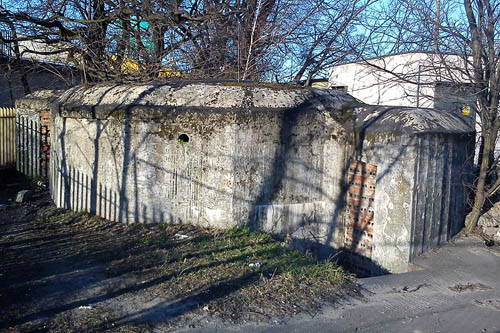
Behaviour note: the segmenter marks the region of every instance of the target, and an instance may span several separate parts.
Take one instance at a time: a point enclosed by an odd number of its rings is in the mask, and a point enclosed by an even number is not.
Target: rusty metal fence
[[[0,168],[7,167],[15,165],[16,161],[16,147],[15,124],[16,112],[14,108],[6,108],[0,107]]]

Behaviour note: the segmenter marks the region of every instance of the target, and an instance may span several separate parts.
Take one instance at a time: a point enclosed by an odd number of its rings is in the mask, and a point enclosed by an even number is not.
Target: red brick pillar
[[[45,110],[39,112],[40,118],[40,140],[41,138],[40,147],[40,162],[42,174],[49,175],[50,157],[50,124],[51,126],[50,112]]]

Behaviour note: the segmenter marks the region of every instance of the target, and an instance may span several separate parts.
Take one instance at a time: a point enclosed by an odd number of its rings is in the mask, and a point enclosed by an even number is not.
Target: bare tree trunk
[[[440,0],[436,0],[436,13],[434,29],[434,49],[435,53],[438,53],[439,51],[439,43],[438,45],[439,40],[439,36],[440,18]]]
[[[31,94],[31,91],[25,69],[22,63],[21,55],[19,45],[18,39],[17,32],[13,23],[10,20],[6,22],[10,30],[11,30],[14,47],[15,63],[15,67],[19,72],[21,81],[25,95]]]
[[[490,153],[494,144],[491,139],[491,135],[488,131],[484,137],[483,152],[481,157],[481,161],[479,174],[475,192],[474,201],[471,211],[466,218],[466,232],[469,233],[473,232],[477,226],[479,218],[486,199],[486,180],[489,168],[490,160]]]

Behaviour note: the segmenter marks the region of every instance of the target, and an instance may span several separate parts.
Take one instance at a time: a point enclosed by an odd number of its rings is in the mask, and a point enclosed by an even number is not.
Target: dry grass
[[[85,213],[77,213],[55,208],[45,192],[38,192],[30,203],[19,205],[11,204],[8,210],[0,212],[0,274],[0,328],[20,328],[24,331],[121,331],[125,329],[135,331],[147,331],[158,325],[167,328],[198,324],[200,318],[219,319],[232,322],[268,320],[301,312],[316,313],[324,302],[333,302],[356,290],[350,276],[333,263],[316,261],[297,251],[291,250],[266,234],[253,232],[246,228],[224,231],[178,225],[126,225],[110,222]]]

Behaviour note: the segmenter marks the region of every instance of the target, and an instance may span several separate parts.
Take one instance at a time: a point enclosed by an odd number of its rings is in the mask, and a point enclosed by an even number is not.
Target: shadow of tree
[[[246,298],[254,296],[251,287],[275,289],[269,284],[283,276],[290,276],[315,265],[313,261],[283,247],[268,236],[237,231],[220,234],[194,227],[177,225],[173,226],[130,226],[105,221],[85,213],[75,213],[57,209],[52,206],[37,209],[39,204],[50,199],[46,195],[28,205],[9,210],[10,214],[0,222],[0,234],[16,231],[15,238],[1,238],[0,251],[2,255],[0,285],[0,327],[4,328],[49,320],[82,307],[102,307],[111,302],[119,303],[126,302],[128,298],[156,294],[161,301],[153,307],[146,305],[127,314],[109,314],[118,326],[132,322],[166,323],[203,305],[222,299],[239,292],[246,291]],[[18,210],[38,210],[36,216],[41,217],[51,216],[51,221],[19,215]],[[326,294],[331,293],[333,299],[340,299],[343,294],[337,285],[322,290]],[[88,330],[101,330],[107,326],[105,321],[95,326],[84,326]],[[260,267],[252,268],[248,265],[255,262],[262,263]],[[341,272],[333,270],[340,280],[345,278]]]
[[[283,204],[294,203],[293,199],[280,197],[289,182],[298,188],[311,190],[315,196],[306,197],[307,201],[323,201],[332,208],[333,212],[326,223],[327,232],[323,240],[301,239],[296,241],[304,250],[315,249],[315,254],[327,257],[340,251],[356,253],[361,241],[361,237],[353,237],[348,245],[345,239],[347,196],[356,174],[349,175],[349,169],[353,163],[361,162],[364,148],[366,131],[392,109],[387,108],[361,126],[344,126],[353,142],[346,142],[347,149],[342,164],[340,191],[335,196],[325,192],[309,175],[314,174],[319,179],[327,178],[321,166],[309,165],[294,154],[305,146],[312,153],[313,145],[306,145],[308,140],[320,146],[325,142],[325,137],[315,137],[316,132],[312,131],[308,135],[298,136],[299,126],[314,126],[303,120],[315,112],[319,113],[311,99],[292,108],[281,109],[276,112],[277,139],[270,143],[268,160],[261,162],[263,176],[257,188],[243,195],[235,192],[230,199],[248,203],[248,210],[241,215],[244,224],[256,230],[263,229],[263,221],[266,207]],[[173,217],[154,207],[149,207],[144,203],[146,194],[155,195],[151,189],[141,190],[139,170],[141,165],[154,169],[155,173],[175,176],[175,181],[185,181],[191,185],[208,189],[215,195],[231,196],[231,192],[217,185],[206,184],[176,170],[170,170],[159,163],[150,162],[140,154],[139,150],[150,142],[151,131],[135,132],[134,122],[138,122],[134,108],[142,103],[143,98],[159,87],[152,85],[136,96],[125,96],[128,104],[120,103],[112,107],[120,111],[120,153],[113,151],[109,159],[115,167],[114,178],[115,187],[99,182],[99,171],[103,168],[101,151],[108,123],[104,116],[97,117],[97,110],[93,106],[89,122],[96,128],[91,130],[80,124],[93,144],[93,157],[87,156],[86,163],[90,165],[91,175],[85,175],[69,164],[66,138],[68,132],[66,118],[62,119],[59,140],[61,154],[59,191],[65,207],[79,209],[127,224],[135,221],[174,222]],[[196,274],[254,257],[272,257],[275,253],[263,250],[193,265],[186,264],[181,268],[176,266],[202,257],[207,254],[215,255],[223,251],[239,249],[238,245],[205,251],[198,250],[172,256],[163,252],[187,250],[184,246],[207,240],[203,236],[191,238],[189,242],[169,241],[161,245],[151,245],[148,237],[141,243],[126,236],[114,236],[112,241],[104,236],[87,234],[78,238],[72,232],[52,238],[32,238],[31,242],[36,243],[52,241],[45,254],[55,255],[55,260],[40,260],[40,266],[29,266],[33,271],[52,263],[56,269],[34,277],[48,277],[49,273],[64,274],[79,270],[95,269],[103,274],[71,288],[70,292],[75,292],[109,278],[144,271],[151,271],[153,277],[139,284],[132,278],[128,284],[97,295],[93,295],[25,315],[17,319],[16,324],[57,314],[89,304],[96,304],[131,293],[154,288],[186,274]],[[141,309],[120,319],[123,323],[132,318],[148,318],[157,313],[167,313],[168,318],[179,316],[193,308],[233,294],[255,283],[262,275],[249,270],[243,275],[216,281],[215,287],[207,286],[183,296],[178,295],[149,309]],[[383,171],[375,175],[378,182],[389,175],[394,165],[400,162],[406,151],[406,147],[402,145]],[[305,216],[295,225],[290,225],[283,231],[293,234],[296,228],[303,228],[308,222],[315,228],[316,216]],[[59,251],[69,244],[82,247],[82,252],[74,254]],[[388,273],[370,258],[366,257],[371,270],[379,273]],[[293,165],[305,169],[302,177],[288,173]],[[352,219],[355,223],[361,219],[361,205],[356,205]],[[103,266],[113,262],[114,267],[112,273],[102,273]],[[135,265],[116,263],[127,258],[136,258]],[[368,223],[358,228],[355,233],[368,233]],[[181,270],[165,273],[164,265],[174,266]],[[362,179],[358,196],[363,197],[366,185]],[[113,85],[99,97],[101,101],[113,90]],[[159,251],[145,260],[143,254],[149,251]],[[224,156],[235,161],[240,157],[236,154]],[[31,278],[23,279],[19,273],[21,283],[28,283]],[[320,162],[324,165],[330,162],[324,156]],[[362,165],[361,174],[366,173],[366,165]],[[340,113],[346,110],[329,110],[333,113]],[[251,110],[263,114],[265,110]],[[22,245],[9,243],[8,247]],[[215,167],[204,172],[214,172]],[[148,119],[152,123],[158,119]]]
[[[328,223],[325,241],[314,244],[307,240],[299,240],[301,244],[326,257],[338,252],[338,240],[334,242],[335,235],[344,231],[337,229],[344,224],[343,217],[350,180],[348,179],[348,169],[352,161],[359,160],[359,153],[363,150],[364,134],[366,129],[384,115],[385,111],[373,118],[360,129],[350,129],[357,139],[351,155],[346,157],[341,177],[344,182],[341,190],[335,198],[324,192],[322,188],[311,184],[303,179],[286,174],[291,165],[305,164],[293,157],[295,152],[301,146],[307,146],[307,140],[314,140],[309,136],[297,136],[298,126],[301,119],[317,111],[315,105],[318,101],[307,98],[304,102],[292,108],[277,111],[279,121],[276,125],[279,130],[278,140],[271,149],[275,155],[267,163],[266,172],[255,195],[240,198],[233,194],[233,200],[250,201],[249,212],[241,217],[248,219],[246,224],[256,230],[262,229],[262,219],[263,207],[281,202],[276,196],[280,195],[286,182],[309,188],[325,201],[335,207],[333,215]],[[95,119],[96,127],[94,137],[94,155],[90,187],[81,191],[87,190],[92,194],[90,212],[125,223],[147,218],[146,211],[151,210],[155,221],[164,221],[169,219],[162,210],[157,213],[155,207],[143,206],[141,215],[141,201],[138,180],[138,164],[142,163],[154,168],[155,172],[166,173],[194,184],[199,187],[208,187],[208,185],[191,179],[184,175],[142,159],[138,151],[150,138],[149,132],[138,135],[133,130],[133,122],[136,121],[134,108],[143,103],[142,99],[160,87],[153,85],[143,90],[137,97],[129,90],[121,100],[129,102],[111,106],[116,110],[120,110],[122,127],[121,135],[123,148],[122,158],[113,157],[116,164],[120,164],[121,173],[116,175],[117,193],[113,193],[117,198],[112,197],[110,189],[105,185],[98,183],[98,179],[100,138],[106,126],[100,119]],[[61,142],[62,160],[61,177],[66,181],[74,171],[64,169],[66,152],[64,142]],[[320,178],[327,177],[316,166],[302,165],[307,170],[316,172]],[[118,86],[109,86],[100,97],[100,102]],[[359,240],[355,239],[346,250],[352,252],[358,246]],[[288,232],[293,235],[293,228],[302,228],[306,222],[302,222],[295,226],[290,226]],[[100,200],[104,200],[105,210],[95,208]],[[223,190],[218,188],[209,188],[215,193]],[[328,110],[333,113],[341,113],[345,110]],[[96,117],[95,107],[92,107],[91,114]],[[321,94],[313,93],[313,95],[321,100]],[[320,138],[317,144],[324,144],[324,139]],[[238,156],[228,156],[235,161]],[[400,159],[396,157],[394,164]],[[107,204],[111,207],[106,211]],[[324,159],[325,164],[330,162]],[[359,218],[359,209],[356,213]]]

